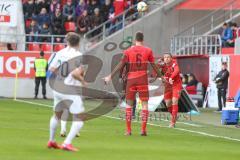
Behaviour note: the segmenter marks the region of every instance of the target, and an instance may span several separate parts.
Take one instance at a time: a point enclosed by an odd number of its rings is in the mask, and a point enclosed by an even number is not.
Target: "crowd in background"
[[[221,36],[222,44],[223,47],[234,47],[236,38],[240,36],[239,28],[237,24],[238,23],[232,22],[228,22],[230,23],[224,23],[220,29],[219,28],[218,34],[222,35]]]
[[[66,35],[65,25],[64,27],[65,22],[74,22],[76,26],[76,32],[82,35],[92,29],[95,28],[104,22],[110,19],[119,15],[125,10],[131,6],[137,4],[140,0],[23,0],[23,9],[25,22],[30,21],[30,25],[26,27],[26,34],[34,35],[28,37],[26,41],[31,42],[35,41],[42,42],[49,42],[52,40],[47,37],[41,37],[37,36],[38,34],[47,35]],[[60,43],[64,40],[61,38],[55,38],[54,42]],[[92,34],[92,36],[102,31],[100,30]],[[110,23],[107,27],[111,27]]]
[[[197,94],[197,86],[199,82],[198,81],[193,73],[189,73],[191,74],[183,74],[181,75],[182,79],[183,88],[185,88],[188,93],[191,94]]]

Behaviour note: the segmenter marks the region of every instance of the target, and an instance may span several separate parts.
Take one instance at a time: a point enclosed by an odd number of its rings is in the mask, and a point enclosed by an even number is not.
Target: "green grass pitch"
[[[218,160],[238,160],[240,157],[240,129],[230,126],[222,126],[218,123],[219,115],[211,112],[203,112],[199,117],[193,117],[192,123],[197,124],[199,127],[179,123],[176,129],[172,129],[165,127],[168,123],[163,121],[157,122],[149,122],[156,125],[148,125],[148,137],[140,137],[140,123],[133,123],[133,135],[129,137],[124,136],[125,122],[121,120],[106,117],[102,117],[86,122],[82,130],[79,138],[74,139],[73,145],[80,148],[79,152],[70,152],[59,150],[47,149],[46,145],[48,140],[49,134],[48,128],[49,124],[49,120],[52,114],[52,109],[47,107],[19,102],[8,99],[0,99],[0,160],[161,160],[209,160],[213,159]],[[60,144],[64,139],[60,137],[58,129],[57,140]],[[109,114],[112,116],[117,114],[117,110]],[[42,102],[51,105],[51,101]],[[89,105],[96,102],[87,102],[86,105]],[[221,137],[229,137],[234,139],[227,139]],[[207,132],[210,135],[202,135]]]

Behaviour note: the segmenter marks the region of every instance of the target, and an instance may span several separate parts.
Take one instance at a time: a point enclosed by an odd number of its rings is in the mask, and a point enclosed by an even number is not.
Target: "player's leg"
[[[55,112],[55,114],[51,117],[50,122],[50,136],[49,134],[50,138],[49,136],[48,148],[53,148],[58,149],[61,147],[56,143],[55,138],[55,136],[56,130],[61,118],[62,112]]]
[[[38,93],[40,82],[40,78],[39,77],[35,77],[35,97],[34,98],[36,99],[38,95]]]
[[[170,127],[175,127],[175,126],[177,119],[178,110],[179,106],[178,108],[178,103],[181,93],[181,86],[179,85],[180,86],[173,87],[173,91],[172,104],[172,117],[170,125]]]
[[[54,107],[53,107],[55,114],[51,117],[50,122],[50,127],[49,125],[50,132],[49,137],[48,148],[53,148],[57,149],[61,147],[59,146],[58,146],[55,140],[55,134],[63,112],[63,107],[62,103],[65,103],[61,100],[63,100],[63,98],[59,93],[55,92],[54,91],[53,97],[54,95]]]
[[[62,145],[62,149],[70,151],[76,151],[79,150],[71,145],[72,141],[80,131],[83,125],[83,121],[82,120],[81,115],[80,113],[84,112],[84,109],[82,100],[80,96],[69,96],[69,100],[70,99],[74,102],[71,105],[69,110],[72,115],[73,115],[73,119],[70,131],[67,136]]]
[[[69,117],[69,111],[66,109],[64,109],[61,119],[61,127],[60,136],[62,137],[66,137],[66,131],[67,121]]]
[[[81,119],[80,114],[73,114],[73,119],[70,131],[67,136],[66,139],[65,139],[63,144],[62,147],[64,150],[73,151],[78,151],[78,149],[72,146],[72,141],[80,131],[83,126],[84,123],[83,122]]]
[[[125,135],[131,135],[132,131],[131,126],[132,116],[132,112],[133,102],[134,104],[133,96],[130,97],[129,95],[125,97],[127,98],[126,101],[127,104],[125,112],[126,126],[126,131]]]
[[[136,92],[136,88],[134,84],[134,81],[130,80],[127,81],[126,90],[126,102],[127,104],[125,112],[126,114],[125,113],[126,125],[126,131],[125,135],[131,135],[131,127],[132,115],[132,111],[133,103],[135,99]]]
[[[164,95],[164,100],[166,104],[168,112],[172,115],[172,95],[173,97],[172,87],[170,86],[165,86]]]
[[[146,128],[147,126],[148,118],[149,114],[148,107],[148,101],[142,101],[142,110],[141,114],[142,120],[141,135],[144,136],[148,135],[147,134]]]
[[[173,128],[174,128],[177,120],[178,108],[178,98],[177,97],[173,97],[172,100],[172,118],[170,123],[170,127]]]
[[[141,113],[142,121],[141,134],[142,136],[146,136],[147,135],[146,126],[147,128],[148,114],[149,116],[148,106],[149,94],[148,87],[148,83],[146,80],[144,84],[144,78],[142,81],[142,84],[137,87],[138,93],[139,93],[139,97],[142,102],[142,109]]]

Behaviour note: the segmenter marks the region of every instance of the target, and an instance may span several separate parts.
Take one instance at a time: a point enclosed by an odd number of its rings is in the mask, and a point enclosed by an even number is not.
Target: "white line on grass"
[[[197,131],[181,128],[173,128],[177,130],[186,132],[199,134],[205,136],[211,137],[224,139],[234,141],[240,142],[240,139],[233,138],[224,136],[220,136],[212,134],[207,133],[205,132]],[[15,100],[15,101],[31,104],[42,106],[48,107],[52,107],[52,106],[45,104],[44,104],[33,102],[22,100]],[[104,115],[103,115],[104,117],[113,119],[122,120],[121,118],[115,117]],[[154,126],[168,128],[167,126],[162,126],[157,124],[149,123],[147,123],[151,126]],[[135,122],[138,123],[140,122]]]
[[[240,139],[230,138],[232,137],[220,136],[211,134],[204,132],[191,130],[182,128],[174,128],[174,129],[186,132],[194,133],[206,136],[217,138],[225,139],[233,141],[237,141],[240,142]],[[148,125],[153,126],[168,128],[168,126],[164,126],[156,124],[150,123],[148,123]],[[121,120],[123,119],[115,117],[104,115],[104,117],[105,117],[113,119]],[[137,122],[136,120],[135,122]],[[138,123],[140,123],[139,121]]]
[[[37,105],[41,106],[50,107],[52,108],[53,106],[45,104],[43,104],[35,102],[28,101],[16,99],[17,100],[13,100],[16,101],[25,103]]]
[[[21,100],[16,99],[15,101],[26,103],[31,104],[37,105],[41,106],[50,107],[52,108],[53,106],[45,104],[37,103],[38,102],[33,102],[29,101]],[[195,124],[184,122],[177,122],[179,123],[191,126],[198,127],[203,127],[201,125]],[[167,121],[169,120],[161,119],[163,121]]]

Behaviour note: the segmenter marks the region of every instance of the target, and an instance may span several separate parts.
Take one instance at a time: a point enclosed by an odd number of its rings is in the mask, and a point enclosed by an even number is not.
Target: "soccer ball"
[[[137,4],[137,8],[138,12],[143,12],[147,11],[148,7],[148,5],[144,2],[142,1]]]

